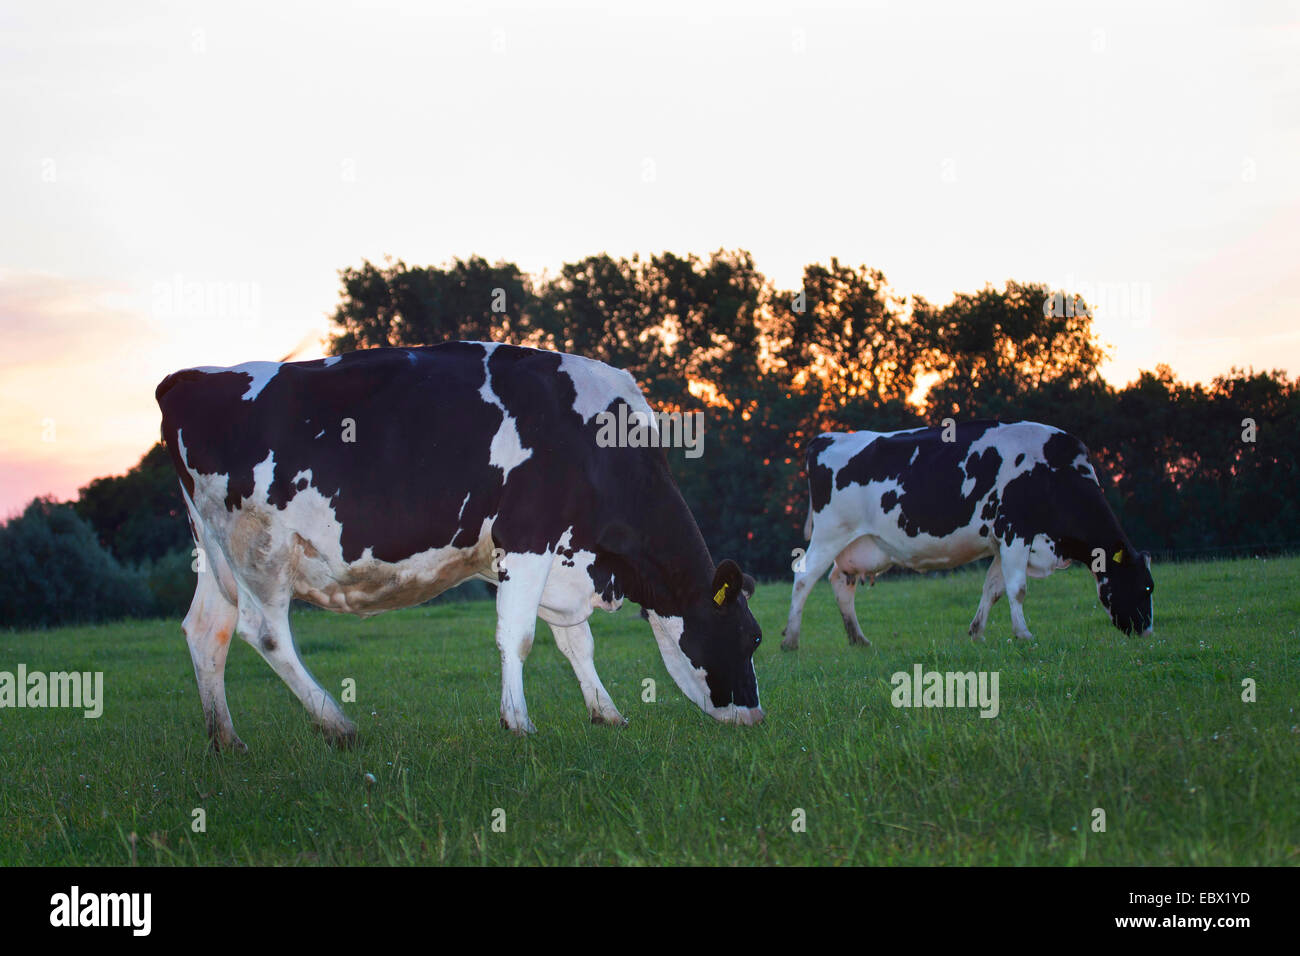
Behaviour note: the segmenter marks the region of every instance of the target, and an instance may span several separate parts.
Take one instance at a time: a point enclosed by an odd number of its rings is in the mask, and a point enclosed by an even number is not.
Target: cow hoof
[[[850,638],[848,642],[850,646],[856,646],[868,648],[872,646],[870,641],[864,637],[859,638]]]
[[[527,735],[536,733],[536,727],[529,719],[525,718],[522,724],[514,721],[508,721],[506,717],[502,716],[500,722],[502,727],[509,730],[517,737],[523,737]]]
[[[970,639],[974,642],[984,642],[985,638],[983,630],[977,630],[973,628],[968,631]]]
[[[788,638],[782,641],[780,646],[783,651],[791,651],[798,650],[799,645],[797,640],[792,641]]]
[[[223,752],[242,753],[248,753],[248,746],[237,736],[234,736],[227,741],[223,741],[218,738],[211,738],[211,747],[213,751],[219,753]]]
[[[611,713],[603,714],[597,711],[592,711],[590,715],[591,723],[597,725],[624,727],[628,725],[628,720],[616,711]]]
[[[357,734],[355,725],[349,723],[345,725],[339,726],[314,724],[315,729],[323,736],[328,744],[342,750],[350,749],[356,744]]]

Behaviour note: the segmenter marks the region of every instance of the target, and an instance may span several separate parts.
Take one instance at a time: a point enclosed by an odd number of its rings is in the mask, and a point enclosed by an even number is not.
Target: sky
[[[954,293],[1014,279],[1077,291],[1096,306],[1095,330],[1114,356],[1102,372],[1117,386],[1164,362],[1186,381],[1206,381],[1234,366],[1300,371],[1300,3],[1215,3],[709,3],[704,0],[615,3],[6,3],[0,9],[0,518],[42,493],[66,499],[95,476],[125,472],[159,436],[154,386],[176,368],[322,354],[342,268],[391,256],[419,266],[476,254],[539,273],[586,255],[749,249],[759,269],[784,288],[797,287],[804,264],[839,260],[881,269],[897,292],[944,304]]]

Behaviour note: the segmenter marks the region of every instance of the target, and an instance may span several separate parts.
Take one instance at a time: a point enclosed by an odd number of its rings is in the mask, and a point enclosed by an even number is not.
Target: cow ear
[[[752,597],[756,589],[756,584],[753,578],[747,574],[742,574],[742,590],[747,600]]]
[[[738,565],[730,559],[724,559],[717,567],[713,579],[710,591],[713,603],[719,607],[734,602],[742,591],[743,587],[743,575]]]

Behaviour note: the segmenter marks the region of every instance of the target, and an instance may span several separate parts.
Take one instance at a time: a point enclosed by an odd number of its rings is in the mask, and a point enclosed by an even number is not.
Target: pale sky
[[[476,254],[538,272],[593,253],[752,251],[760,271],[790,289],[806,263],[840,260],[882,269],[896,291],[937,301],[1011,278],[1078,290],[1097,305],[1096,331],[1115,351],[1106,378],[1119,385],[1163,361],[1188,381],[1206,380],[1234,365],[1300,370],[1300,10],[1295,2],[1227,3],[537,3],[63,3],[6,1],[0,23],[0,518],[42,492],[67,498],[91,478],[127,470],[159,435],[154,385],[175,368],[277,358],[308,342],[303,357],[318,354],[338,292],[337,269],[390,255],[421,266]]]

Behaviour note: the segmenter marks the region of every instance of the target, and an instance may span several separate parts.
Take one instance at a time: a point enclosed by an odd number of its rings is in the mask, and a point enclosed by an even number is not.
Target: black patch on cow
[[[992,420],[959,424],[955,430],[954,441],[943,441],[943,428],[932,428],[877,438],[849,460],[836,475],[835,486],[840,490],[852,484],[897,481],[902,487],[901,495],[889,490],[882,497],[882,509],[889,513],[899,504],[898,525],[911,538],[923,533],[938,537],[947,535],[971,522],[976,505],[993,487],[1003,460],[996,449],[990,446],[977,454],[970,451],[972,444],[997,423]],[[963,495],[963,484],[973,478],[973,486]]]
[[[1025,459],[1025,453],[1018,453],[1014,461],[1014,466],[1019,467]]]
[[[275,651],[278,646],[276,640],[269,634],[263,634],[260,640],[261,647],[264,651],[269,653]]]
[[[1091,563],[1092,548],[1103,547],[1110,551],[1124,546],[1124,536],[1098,484],[1069,467],[1058,469],[1041,461],[1031,469],[1010,480],[1003,489],[994,528],[996,537],[1007,544],[1018,540],[1029,542],[1040,533],[1051,538],[1058,554],[1071,560]]]
[[[810,500],[813,513],[822,510],[829,501],[832,493],[833,472],[830,468],[820,463],[819,458],[821,453],[832,444],[833,438],[822,434],[809,443],[806,451],[805,458],[810,490]]]
[[[1057,470],[1063,470],[1069,468],[1080,454],[1087,455],[1087,450],[1083,443],[1073,436],[1063,432],[1056,432],[1044,444],[1044,456],[1048,465]]]

